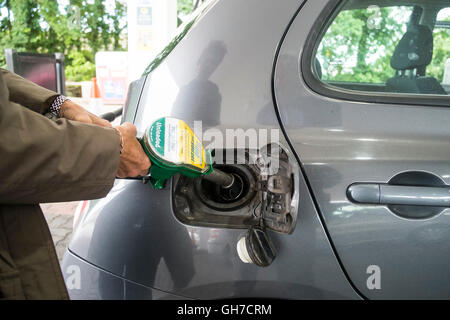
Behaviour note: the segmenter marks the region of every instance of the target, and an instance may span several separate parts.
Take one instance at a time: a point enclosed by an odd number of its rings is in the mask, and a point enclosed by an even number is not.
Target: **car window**
[[[316,46],[313,63],[313,72],[316,78],[328,85],[347,90],[377,92],[392,94],[448,95],[450,91],[450,24],[449,13],[450,1],[415,1],[413,5],[400,5],[406,2],[387,2],[383,0],[375,1],[369,6],[363,6],[361,1],[351,0],[340,6]]]

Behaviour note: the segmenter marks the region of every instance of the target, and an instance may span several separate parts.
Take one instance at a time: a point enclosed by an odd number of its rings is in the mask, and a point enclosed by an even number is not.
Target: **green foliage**
[[[395,74],[395,70],[390,66],[390,60],[398,42],[406,31],[407,26],[413,7],[396,7],[372,8],[367,9],[345,10],[340,12],[327,31],[319,47],[317,56],[322,66],[323,75],[322,79],[326,81],[334,81],[368,83],[384,83]],[[449,30],[437,29],[434,32],[434,50],[432,63],[427,68],[427,74],[442,82],[445,62],[450,52]]]
[[[194,3],[193,0],[177,0],[178,10],[178,14],[181,15],[187,15],[191,13],[194,7]]]
[[[121,35],[126,27],[120,23],[126,16],[126,7],[117,0],[115,2],[114,12],[107,11],[102,0],[87,1],[83,0],[70,0],[68,5],[62,8],[57,0],[0,0],[0,8],[6,8],[8,14],[0,20],[0,51],[3,53],[5,48],[13,48],[19,51],[46,53],[63,52],[66,57],[67,80],[88,80],[95,75],[94,57],[96,52],[103,50],[124,50],[121,44]],[[0,67],[5,65],[4,55],[0,54]]]
[[[95,70],[96,72],[95,64],[89,60],[90,55],[89,52],[83,51],[84,52],[77,51],[73,51],[69,53],[68,58],[72,61],[71,65],[66,66],[65,72],[66,78],[72,81],[84,81],[89,80],[93,77],[95,77]]]
[[[7,16],[0,18],[0,67],[6,67],[3,53],[5,48],[13,48],[19,51],[46,53],[63,52],[66,57],[66,80],[76,81],[89,80],[95,75],[95,65],[94,61],[95,53],[101,50],[127,50],[122,45],[121,41],[126,26],[122,22],[126,16],[126,6],[117,0],[115,2],[114,12],[107,12],[103,0],[69,0],[69,4],[62,8],[57,0],[0,0],[0,8],[6,8]],[[193,11],[195,0],[178,0],[178,9],[179,23]],[[80,20],[78,25],[77,16],[78,12]]]
[[[192,0],[177,0],[177,23],[178,27],[184,22],[184,18],[190,14],[194,9],[194,1]]]
[[[431,64],[427,68],[427,74],[436,78],[439,82],[443,81],[444,72],[445,68],[445,64],[448,58],[450,58],[450,29],[446,29],[436,28],[433,33],[434,43],[433,58]],[[440,21],[445,21],[450,22],[450,15],[444,18]]]
[[[431,64],[427,68],[427,74],[436,78],[439,82],[443,81],[446,59],[450,58],[449,52],[450,54],[450,30],[439,30],[434,32],[434,45],[433,58]]]

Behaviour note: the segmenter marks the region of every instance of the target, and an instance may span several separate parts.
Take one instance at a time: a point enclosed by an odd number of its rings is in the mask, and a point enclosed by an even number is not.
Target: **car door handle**
[[[356,203],[367,204],[392,205],[409,205],[422,206],[445,207],[450,207],[450,188],[446,187],[435,187],[409,186],[382,184],[356,183],[349,186],[347,190],[347,196],[349,200]]]

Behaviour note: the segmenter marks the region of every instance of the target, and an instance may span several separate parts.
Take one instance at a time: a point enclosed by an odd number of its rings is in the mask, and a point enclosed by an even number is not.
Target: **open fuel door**
[[[237,247],[241,260],[247,263],[254,263],[260,266],[268,266],[276,256],[276,249],[265,230],[269,229],[281,233],[288,234],[293,232],[296,223],[298,204],[298,179],[295,175],[298,171],[295,160],[291,160],[287,152],[276,144],[272,144],[260,150],[216,150],[212,152],[214,159],[213,167],[227,173],[233,174],[239,182],[233,190],[225,189],[206,180],[201,178],[194,179],[183,176],[176,177],[173,184],[173,206],[176,217],[185,224],[216,228],[240,228],[249,230],[247,234],[238,242]]]
[[[263,150],[216,150],[212,152],[214,161],[213,167],[234,175],[239,182],[234,190],[226,190],[202,178],[193,179],[183,176],[176,177],[173,184],[173,206],[175,214],[180,221],[189,225],[204,226],[219,228],[247,228],[254,227],[267,228],[282,233],[289,234],[294,230],[297,216],[298,200],[297,183],[293,173],[293,166],[295,162],[291,161],[285,150],[274,143]]]

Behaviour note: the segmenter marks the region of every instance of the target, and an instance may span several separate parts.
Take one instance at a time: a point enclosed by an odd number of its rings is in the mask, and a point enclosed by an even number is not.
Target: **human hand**
[[[65,118],[69,120],[74,120],[80,122],[91,124],[94,124],[105,127],[112,127],[110,122],[95,115],[84,109],[84,108],[70,100],[66,100],[61,106],[60,113],[60,118]]]
[[[137,132],[136,128],[133,124],[129,123],[123,123],[122,125],[115,127],[121,134],[123,139],[123,148],[120,160],[119,168],[116,177],[121,178],[143,176],[147,175],[151,165],[150,161],[148,157],[145,153],[136,137]]]

